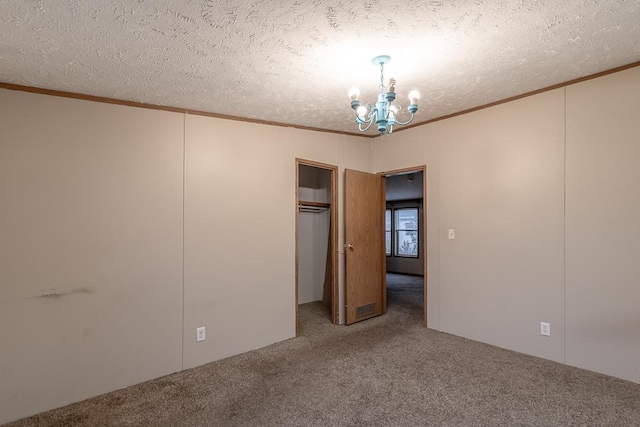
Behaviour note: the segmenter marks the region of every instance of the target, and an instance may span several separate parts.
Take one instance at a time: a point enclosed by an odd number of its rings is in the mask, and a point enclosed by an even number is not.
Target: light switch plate
[[[455,229],[449,229],[448,232],[448,239],[452,240],[455,239]]]

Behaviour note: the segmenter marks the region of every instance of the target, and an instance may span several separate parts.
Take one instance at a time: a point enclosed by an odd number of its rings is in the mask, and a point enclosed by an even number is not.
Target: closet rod
[[[329,209],[330,208],[318,207],[304,206],[300,205],[299,208],[299,212],[304,212],[317,213],[325,211]]]
[[[299,200],[299,205],[300,207],[304,206],[313,207],[329,208],[332,207],[330,203],[319,202],[309,201],[305,201]]]

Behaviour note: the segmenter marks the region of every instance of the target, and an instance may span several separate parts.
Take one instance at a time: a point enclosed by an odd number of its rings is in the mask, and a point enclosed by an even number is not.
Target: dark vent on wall
[[[371,303],[371,304],[364,305],[356,307],[356,318],[362,317],[376,313],[375,312],[376,305],[375,303]]]

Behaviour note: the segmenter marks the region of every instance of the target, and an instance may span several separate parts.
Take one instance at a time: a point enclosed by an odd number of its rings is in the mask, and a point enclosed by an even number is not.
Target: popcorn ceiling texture
[[[385,75],[397,79],[398,104],[408,106],[407,93],[414,88],[421,92],[421,107],[415,120],[424,121],[640,60],[640,0],[558,0],[442,1],[406,0],[399,2],[376,0],[345,1],[329,0],[158,0],[154,1],[52,0],[0,0],[0,82],[4,82],[222,114],[348,132],[357,132],[346,91],[353,85],[361,88],[363,102],[375,102],[380,71],[369,62],[376,55],[387,54],[393,57]]]

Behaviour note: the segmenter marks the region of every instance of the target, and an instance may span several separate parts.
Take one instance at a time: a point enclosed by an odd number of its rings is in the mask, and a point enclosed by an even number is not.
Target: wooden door
[[[385,266],[386,262],[384,248],[384,183],[382,176],[348,169],[345,172],[345,239],[346,273],[346,323],[350,324],[383,314],[386,310]]]

